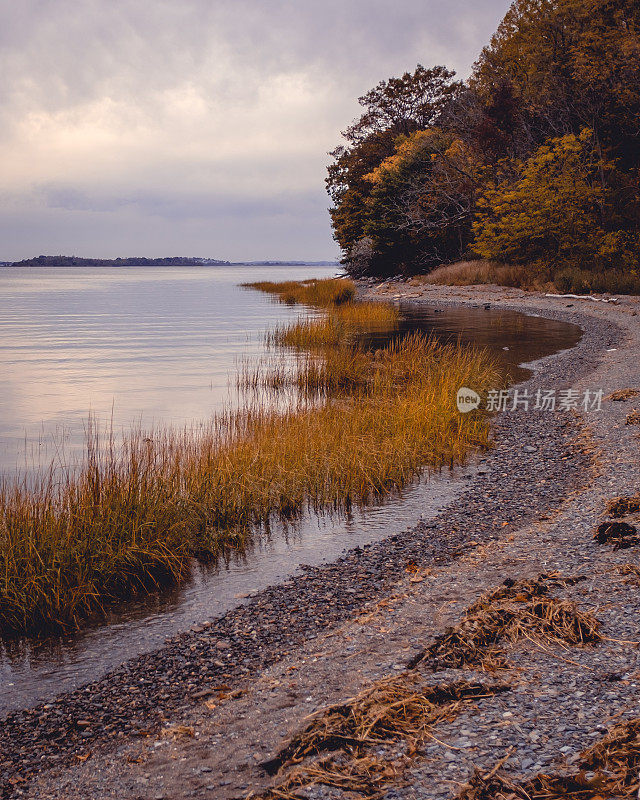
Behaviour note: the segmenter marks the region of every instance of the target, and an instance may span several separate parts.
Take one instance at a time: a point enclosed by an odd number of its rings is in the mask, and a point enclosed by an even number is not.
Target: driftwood
[[[590,295],[564,294],[546,293],[545,296],[549,297],[565,299],[591,300],[595,302],[600,302],[618,304],[619,300],[614,297],[610,298],[596,297]]]

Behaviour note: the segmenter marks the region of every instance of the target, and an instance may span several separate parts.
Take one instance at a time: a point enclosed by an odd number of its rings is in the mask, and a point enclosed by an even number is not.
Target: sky
[[[0,0],[0,260],[17,260],[47,253],[95,257],[184,255],[234,260],[280,259],[331,260],[339,255],[331,234],[324,181],[329,151],[340,143],[340,132],[360,113],[357,98],[381,80],[416,67],[446,64],[464,78],[507,9],[509,0]]]

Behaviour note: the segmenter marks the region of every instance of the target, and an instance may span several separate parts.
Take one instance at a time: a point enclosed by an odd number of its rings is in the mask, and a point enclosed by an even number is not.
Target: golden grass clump
[[[393,305],[373,302],[354,303],[355,285],[351,280],[340,278],[319,280],[251,283],[243,286],[276,295],[280,301],[290,304],[303,304],[324,311],[322,317],[306,316],[294,323],[276,327],[267,337],[267,343],[273,346],[283,346],[301,350],[324,350],[349,343],[356,334],[377,331],[391,332],[397,328],[399,321],[399,311]]]
[[[460,622],[435,639],[432,645],[412,660],[410,667],[426,661],[434,670],[478,665],[486,669],[499,669],[508,666],[498,645],[503,640],[515,641],[525,638],[541,645],[559,644],[582,645],[600,641],[599,622],[591,615],[580,611],[574,603],[549,596],[549,590],[553,583],[563,582],[556,576],[541,576],[537,579],[511,581],[484,596],[471,606]]]
[[[511,266],[485,260],[474,260],[439,266],[421,279],[426,283],[441,285],[453,285],[457,286],[487,284],[495,284],[517,288],[526,287],[531,280],[527,276],[527,271],[524,267],[516,266]]]
[[[598,742],[582,753],[579,763],[580,773],[568,775],[552,775],[540,774],[527,781],[516,784],[504,775],[493,770],[485,776],[477,771],[457,796],[457,800],[557,800],[564,798],[576,800],[604,800],[608,798],[637,798],[640,790],[640,719],[633,719],[616,725]],[[592,777],[587,777],[587,773],[594,773]]]
[[[244,287],[276,295],[281,302],[289,304],[304,304],[323,308],[351,302],[355,296],[355,285],[352,280],[341,278],[331,279],[313,279],[305,281],[263,282],[258,282],[243,284]]]
[[[619,518],[640,512],[640,495],[634,495],[632,496],[622,496],[609,500],[606,506],[606,514],[614,518]]]
[[[6,483],[0,487],[0,631],[18,633],[51,627],[73,627],[117,601],[187,577],[193,555],[206,557],[226,546],[241,546],[253,528],[274,518],[287,519],[309,508],[320,513],[347,510],[352,504],[365,504],[400,490],[425,470],[462,461],[471,448],[489,446],[487,418],[479,412],[461,415],[454,401],[459,386],[473,386],[481,392],[496,385],[499,379],[493,361],[482,352],[437,343],[421,335],[410,335],[362,359],[354,353],[360,386],[345,394],[338,391],[344,378],[333,355],[312,379],[335,390],[320,403],[292,405],[285,411],[257,406],[217,415],[204,430],[132,432],[119,447],[107,446],[90,435],[86,458],[77,470],[51,472],[30,483]]]
[[[267,344],[284,346],[300,350],[322,350],[352,343],[357,335],[369,332],[393,332],[399,325],[399,311],[392,305],[375,302],[340,305],[329,309],[324,317],[304,317],[293,323],[277,327],[268,335]]]
[[[294,389],[304,398],[341,394],[352,394],[357,391],[368,393],[374,388],[371,381],[372,355],[362,348],[337,346],[319,355],[306,353],[298,354],[294,366],[281,359],[276,358],[261,363],[257,366],[248,366],[240,373],[237,383],[239,389],[244,392],[256,392],[264,388],[280,394],[288,389]]]

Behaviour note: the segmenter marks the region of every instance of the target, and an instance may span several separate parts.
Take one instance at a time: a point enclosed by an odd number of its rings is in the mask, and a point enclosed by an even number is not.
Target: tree
[[[474,158],[461,140],[438,128],[432,128],[398,139],[395,153],[365,178],[372,184],[365,232],[372,238],[374,249],[384,263],[391,261],[402,265],[405,272],[413,272],[461,257],[471,239],[471,223],[476,182]]]
[[[460,257],[468,247],[498,260],[535,260],[554,265],[578,263],[596,268],[634,266],[640,232],[640,6],[637,0],[515,0],[489,43],[483,50],[466,86],[444,67],[423,68],[380,83],[359,100],[365,112],[343,133],[346,143],[334,151],[327,181],[334,234],[343,251],[346,268],[381,275],[410,272]]]
[[[598,143],[616,150],[615,156],[630,155],[629,148],[635,140],[635,164],[639,161],[637,120],[640,112],[640,4],[635,0],[515,0],[476,65],[469,85],[489,106],[502,87],[508,86],[528,113],[529,123],[539,144],[546,138],[571,132],[577,134],[582,127],[590,127]]]
[[[375,87],[359,98],[358,102],[366,109],[359,119],[346,129],[342,134],[351,145],[357,145],[373,134],[391,130],[398,135],[408,135],[417,130],[423,130],[434,124],[453,97],[463,89],[463,83],[454,81],[455,73],[440,65],[428,69],[419,64],[413,73],[406,72],[402,77],[382,81]]]
[[[355,243],[364,236],[364,229],[367,213],[366,200],[370,192],[370,185],[364,178],[386,158],[394,152],[395,132],[385,131],[372,134],[357,146],[349,148],[341,147],[333,151],[334,162],[329,166],[326,182],[328,192],[333,202],[330,212],[334,236],[344,253],[348,253]]]
[[[334,160],[328,169],[327,189],[333,203],[330,211],[335,238],[343,251],[345,264],[349,270],[349,256],[355,245],[364,237],[369,236],[369,227],[377,222],[370,215],[375,212],[369,202],[372,186],[366,179],[384,160],[394,154],[396,140],[434,123],[449,101],[461,91],[462,84],[453,80],[455,74],[441,65],[428,69],[419,64],[413,73],[406,72],[402,77],[383,81],[358,100],[366,111],[342,134],[348,143],[337,148],[331,154]],[[383,268],[379,252],[372,260],[378,270],[393,269],[391,262]]]
[[[637,255],[637,238],[622,230],[613,230],[607,227],[611,194],[601,176],[614,170],[613,162],[601,160],[594,132],[584,128],[579,135],[570,134],[552,139],[537,149],[532,156],[519,166],[515,180],[509,177],[496,185],[489,185],[479,200],[474,230],[475,236],[474,248],[483,257],[512,263],[527,264],[541,261],[546,264],[599,268],[631,266]]]

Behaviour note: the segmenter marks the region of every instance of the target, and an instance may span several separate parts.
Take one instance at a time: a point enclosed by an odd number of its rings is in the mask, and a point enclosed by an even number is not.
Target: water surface
[[[134,422],[182,425],[200,422],[232,400],[238,361],[264,357],[264,332],[278,323],[298,317],[300,310],[273,302],[269,296],[239,287],[242,282],[331,276],[334,268],[228,267],[13,269],[0,271],[0,367],[5,381],[0,385],[0,470],[9,477],[16,467],[50,458],[62,441],[61,461],[79,449],[89,411],[106,421],[113,416],[114,427],[126,429]],[[334,560],[343,550],[401,532],[422,517],[432,517],[462,489],[469,468],[428,477],[379,507],[355,512],[346,519],[306,516],[292,528],[274,527],[269,536],[258,536],[246,556],[209,568],[196,567],[191,581],[180,588],[119,608],[106,624],[75,635],[0,643],[0,713],[26,706],[99,677],[128,658],[160,646],[166,638],[219,615],[245,601],[249,595],[294,573],[299,565]],[[402,304],[401,332],[424,329],[445,341],[457,340],[490,348],[518,381],[529,375],[523,364],[577,344],[581,334],[576,326],[499,309],[459,308],[438,309]],[[372,337],[372,344],[384,344],[388,336]]]
[[[229,378],[235,374],[238,357],[257,357],[264,352],[263,338],[266,328],[298,316],[300,310],[276,303],[266,295],[239,287],[242,282],[333,276],[336,267],[216,267],[0,268],[0,475],[54,459],[69,460],[81,447],[89,412],[105,426],[112,423],[116,432],[136,422],[146,427],[156,424],[183,425],[206,419],[230,401]]]

